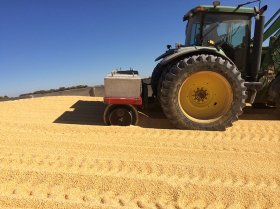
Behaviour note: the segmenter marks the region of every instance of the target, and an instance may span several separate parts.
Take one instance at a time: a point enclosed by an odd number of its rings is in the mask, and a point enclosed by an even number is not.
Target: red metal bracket
[[[132,105],[141,106],[142,104],[142,99],[141,97],[137,98],[122,98],[108,97],[104,97],[104,103],[109,104],[128,104]]]

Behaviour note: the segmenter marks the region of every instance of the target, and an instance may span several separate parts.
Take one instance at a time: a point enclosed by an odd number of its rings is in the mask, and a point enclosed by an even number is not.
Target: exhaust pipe
[[[261,64],[262,52],[263,35],[264,31],[264,25],[265,17],[261,15],[260,14],[258,18],[256,18],[255,27],[254,37],[253,44],[252,59],[253,61],[251,65],[249,74],[248,79],[248,80],[252,82],[256,82],[257,80],[258,73],[260,69]]]

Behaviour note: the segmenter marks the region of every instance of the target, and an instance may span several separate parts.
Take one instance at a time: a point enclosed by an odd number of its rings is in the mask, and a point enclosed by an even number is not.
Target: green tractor
[[[165,115],[177,128],[184,129],[211,130],[223,130],[227,127],[231,126],[234,121],[238,120],[238,116],[242,114],[242,110],[245,106],[246,102],[253,103],[259,91],[263,89],[263,83],[258,80],[265,74],[262,66],[269,65],[274,58],[275,70],[279,72],[279,25],[280,21],[279,17],[264,34],[264,14],[267,9],[267,5],[261,8],[248,8],[242,7],[251,2],[234,7],[220,6],[219,2],[215,1],[212,6],[198,6],[187,13],[182,19],[188,22],[186,29],[186,38],[185,45],[176,44],[176,47],[167,46],[168,50],[155,60],[160,61],[154,70],[151,79],[151,84],[154,96],[159,102]],[[266,103],[268,100],[272,103],[279,104],[280,80],[280,76],[277,76],[271,83],[265,93],[260,102]],[[263,41],[273,34],[277,35],[271,39],[270,47],[262,50]],[[251,24],[255,18],[254,38],[252,38]]]

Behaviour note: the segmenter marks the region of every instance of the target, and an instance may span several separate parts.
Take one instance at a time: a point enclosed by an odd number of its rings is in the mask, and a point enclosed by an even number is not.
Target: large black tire
[[[152,73],[151,80],[151,84],[153,92],[153,95],[156,96],[157,94],[157,89],[159,81],[161,77],[161,74],[163,69],[161,65],[159,64],[157,64],[157,65],[154,69]]]
[[[207,130],[225,130],[225,128],[231,126],[234,121],[238,120],[238,116],[242,114],[242,110],[245,105],[246,95],[246,88],[244,85],[244,81],[241,77],[241,73],[237,70],[236,66],[232,64],[227,60],[218,56],[202,54],[203,55],[195,55],[184,59],[174,64],[166,70],[166,73],[163,73],[161,79],[159,100],[162,108],[166,116],[177,128],[184,129]],[[185,113],[187,108],[183,109],[181,104],[183,100],[181,95],[183,91],[181,86],[183,86],[187,83],[186,79],[195,78],[193,82],[196,82],[196,77],[190,77],[194,75],[200,75],[196,73],[204,74],[203,73],[218,76],[225,84],[228,84],[228,92],[230,92],[230,98],[227,103],[227,109],[221,109],[221,114],[211,118],[197,118],[190,114]],[[197,99],[197,95],[202,96],[198,98],[204,98],[207,100],[208,91],[197,88],[195,95],[189,96],[197,102],[201,102],[201,99]],[[213,91],[210,95],[212,99],[216,97]],[[208,105],[217,105],[217,103],[215,102]],[[219,101],[223,100],[222,96]],[[201,83],[205,81],[197,81]],[[212,106],[209,108],[216,108]],[[200,113],[198,110],[198,116]],[[210,115],[212,114],[210,110]]]

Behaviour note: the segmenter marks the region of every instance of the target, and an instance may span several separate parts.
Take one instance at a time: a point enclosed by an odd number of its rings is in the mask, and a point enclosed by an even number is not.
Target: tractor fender
[[[223,51],[222,49],[217,49],[214,47],[205,47],[197,46],[194,46],[190,47],[182,47],[178,49],[171,49],[167,51],[156,59],[155,61],[159,61],[161,59],[160,65],[163,66],[168,64],[177,59],[181,57],[186,57],[186,55],[202,54],[207,53],[205,54],[210,54],[219,56],[225,59],[230,61],[233,65],[234,64],[232,60],[228,57],[226,55]]]
[[[171,64],[175,61],[178,61],[179,59],[183,59],[190,56],[202,54],[209,54],[222,57],[223,58],[228,61],[232,64],[234,65],[234,63],[230,58],[226,56],[222,49],[217,49],[214,47],[207,47],[195,46],[193,47],[183,47],[176,49],[170,49],[156,59],[155,61],[160,61],[158,60],[162,59],[157,65],[154,70],[152,74],[151,81],[152,88],[155,95],[157,94],[158,83],[164,70],[167,65]]]

